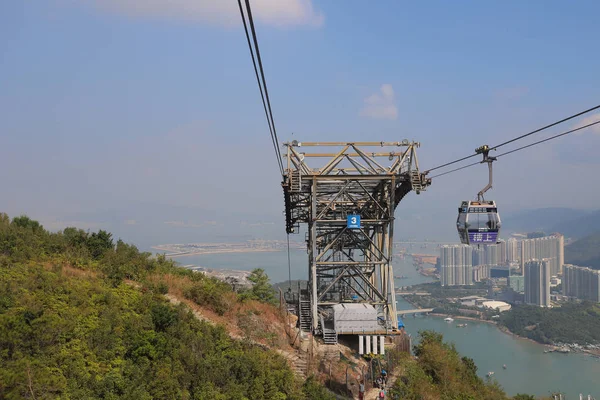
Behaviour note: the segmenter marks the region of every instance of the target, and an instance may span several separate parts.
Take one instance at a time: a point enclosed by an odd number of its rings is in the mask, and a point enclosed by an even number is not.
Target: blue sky
[[[0,2],[0,179],[4,190],[0,208],[12,214],[27,213],[53,226],[79,221],[93,227],[115,211],[129,224],[143,224],[144,214],[130,217],[141,204],[154,205],[152,215],[174,207],[202,210],[188,218],[199,223],[235,209],[239,216],[283,223],[280,214],[283,205],[275,161],[235,1],[177,0],[50,0],[32,3],[17,0]],[[322,140],[416,140],[423,143],[418,156],[425,169],[466,154],[485,142],[491,145],[600,103],[600,56],[598,48],[600,3],[594,1],[414,2],[382,1],[257,0],[252,1],[279,139]],[[597,147],[600,143],[600,130],[591,130],[499,160],[493,196],[506,210],[552,206],[595,208],[599,202]],[[439,178],[424,196],[407,198],[396,213],[401,221],[432,220],[454,227],[454,211],[461,198],[472,198],[486,182],[484,166]],[[573,127],[578,120],[538,137]]]

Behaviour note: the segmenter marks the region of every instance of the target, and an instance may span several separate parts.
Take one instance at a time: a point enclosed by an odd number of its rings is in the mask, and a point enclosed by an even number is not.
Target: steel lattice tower
[[[310,327],[317,333],[322,314],[327,308],[340,303],[360,302],[374,305],[382,321],[381,332],[389,332],[398,329],[392,260],[393,246],[394,211],[402,199],[413,189],[419,195],[432,181],[419,171],[416,150],[421,144],[405,140],[401,142],[341,142],[301,143],[296,141],[285,143],[287,163],[283,184],[285,203],[287,233],[298,232],[300,223],[308,224],[307,240],[309,271]],[[302,152],[303,148],[309,148],[311,152]],[[377,152],[366,149],[378,147]]]

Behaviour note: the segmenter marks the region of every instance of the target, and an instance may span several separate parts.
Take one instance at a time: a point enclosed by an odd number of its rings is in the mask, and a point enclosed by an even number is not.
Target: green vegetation
[[[180,289],[191,300],[218,313],[231,309],[238,299],[225,283],[174,266],[172,262],[161,256],[154,258],[119,240],[115,244],[110,234],[103,231],[88,233],[71,227],[57,234],[46,231],[40,224],[25,217],[11,219],[0,213],[0,398],[66,399],[119,398],[146,399],[331,399],[322,386],[313,380],[300,385],[283,357],[245,341],[232,340],[223,327],[216,327],[197,319],[186,305],[172,306],[162,296],[177,285],[167,285],[166,280],[185,283]]]
[[[415,359],[406,355],[403,364],[403,372],[391,390],[391,398],[411,400],[431,399],[456,400],[463,399],[500,400],[508,398],[496,382],[489,380],[485,381],[477,375],[477,368],[473,360],[467,357],[461,357],[452,344],[445,343],[441,334],[431,331],[421,331],[420,336],[420,341],[414,348]]]
[[[596,233],[588,236],[584,237],[565,247],[565,263],[589,267],[595,269],[600,270],[600,233]]]
[[[544,308],[528,305],[522,305],[514,307],[509,311],[502,313],[499,322],[515,334],[529,338],[543,344],[564,343],[576,343],[582,345],[600,343],[600,305],[587,302],[588,303],[566,303],[562,307]]]
[[[252,288],[242,293],[243,298],[252,299],[268,303],[276,303],[275,292],[273,288],[270,283],[269,277],[268,277],[263,269],[257,268],[252,271],[248,279],[253,283]]]
[[[278,310],[269,304],[273,293],[264,270],[255,270],[252,275],[253,288],[239,294],[233,292],[227,283],[177,267],[163,256],[153,257],[103,231],[91,233],[72,228],[56,233],[48,232],[37,222],[25,217],[11,219],[0,213],[0,399],[96,399],[291,399],[335,399],[313,376],[302,383],[296,380],[285,359],[278,354],[254,343],[265,338],[274,345],[277,339]],[[478,379],[473,361],[458,354],[453,346],[443,343],[441,335],[422,332],[422,340],[415,348],[416,359],[407,354],[399,368],[404,373],[393,390],[401,399],[507,399],[498,385]],[[245,340],[233,340],[224,326],[214,326],[197,318],[191,308],[199,305],[203,313],[214,313],[215,320],[236,320]],[[165,294],[187,301],[188,305],[173,305],[165,299]]]

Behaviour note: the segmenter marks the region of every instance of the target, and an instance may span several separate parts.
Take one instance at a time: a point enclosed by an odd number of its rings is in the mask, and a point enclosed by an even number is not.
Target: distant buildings
[[[546,307],[550,306],[550,288],[551,266],[551,260],[545,259],[539,260],[532,260],[525,263],[524,268],[524,279],[525,303]]]
[[[486,301],[482,303],[483,307],[495,310],[499,312],[502,312],[507,311],[511,309],[511,305],[505,302],[501,301]]]
[[[448,245],[440,247],[440,256],[436,266],[439,270],[442,286],[468,285],[492,278],[508,278],[508,283],[516,293],[523,293],[525,289],[525,264],[534,260],[544,260],[550,269],[548,276],[548,283],[551,277],[555,277],[561,273],[564,262],[564,237],[559,233],[544,237],[543,233],[537,232],[529,235],[527,239],[519,240],[515,238],[511,238],[506,241],[502,240],[495,244],[480,246],[456,245]],[[510,265],[519,262],[522,272],[521,276],[514,277],[510,276]],[[545,301],[540,301],[540,305],[547,305]]]
[[[568,264],[564,266],[562,283],[563,293],[565,296],[574,297],[583,300],[587,300],[595,302],[600,302],[600,271]]]
[[[564,263],[564,236],[560,234],[554,234],[550,236],[536,237],[529,239],[525,239],[520,242],[520,261],[521,269],[524,270],[524,266],[528,261],[535,260],[544,259],[548,261],[551,275],[557,275],[562,273],[562,266]]]
[[[477,265],[472,267],[473,277],[473,282],[480,282],[482,281],[490,278],[490,274],[491,266],[487,265]]]
[[[520,243],[517,239],[513,238],[511,238],[506,242],[507,246],[507,261],[510,263],[514,263],[519,261],[520,259]]]
[[[472,259],[473,248],[468,245],[446,245],[440,247],[440,278],[442,286],[473,285]]]
[[[525,289],[525,277],[521,275],[510,275],[508,279],[508,283],[510,288],[515,292],[519,293],[523,293]]]

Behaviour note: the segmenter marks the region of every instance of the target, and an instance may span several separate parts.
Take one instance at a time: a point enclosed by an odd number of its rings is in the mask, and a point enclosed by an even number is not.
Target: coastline
[[[454,319],[467,320],[495,325],[499,331],[511,336],[516,339],[528,341],[542,347],[546,348],[550,348],[556,350],[560,346],[551,345],[538,342],[532,339],[527,337],[521,336],[512,332],[505,326],[501,325],[494,321],[484,320],[472,317],[452,315],[448,314],[438,313],[429,313],[430,316],[443,317],[450,317]],[[600,357],[600,351],[591,349],[582,349],[578,351],[572,350],[564,355],[572,354],[582,353],[590,355],[596,357]]]
[[[282,250],[276,249],[222,249],[220,250],[216,250],[196,251],[179,253],[175,253],[165,254],[165,256],[171,258],[191,256],[201,255],[222,254],[228,254],[237,253],[241,254],[248,253],[273,252],[278,252]],[[152,248],[156,250],[166,251],[166,249],[161,248],[152,246]]]
[[[441,317],[450,317],[454,319],[467,320],[495,325],[499,331],[511,336],[516,339],[521,340],[525,340],[545,348],[557,349],[558,346],[551,345],[538,342],[532,339],[527,337],[521,336],[512,332],[506,327],[497,323],[496,321],[486,320],[481,319],[473,317],[464,316],[460,315],[455,315],[440,313],[429,313],[428,316]],[[582,353],[587,354],[594,357],[600,357],[600,350],[586,349],[582,349],[578,351],[571,350],[568,354],[574,353],[572,354]],[[402,297],[405,301],[412,305],[416,308],[420,308],[404,297]]]

